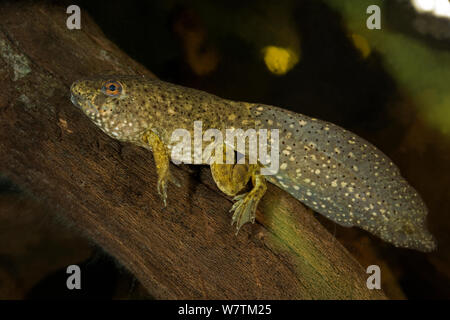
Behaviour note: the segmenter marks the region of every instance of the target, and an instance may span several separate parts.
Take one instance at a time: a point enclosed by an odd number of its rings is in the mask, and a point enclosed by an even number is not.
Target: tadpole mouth
[[[71,101],[75,106],[79,108],[86,113],[91,115],[94,114],[98,114],[98,112],[97,108],[93,105],[89,99],[85,99],[85,98],[71,91]]]

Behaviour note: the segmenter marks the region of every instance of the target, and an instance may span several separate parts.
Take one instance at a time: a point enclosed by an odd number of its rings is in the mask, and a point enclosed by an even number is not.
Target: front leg
[[[148,130],[142,135],[141,140],[145,147],[148,147],[152,150],[156,166],[157,173],[158,177],[157,190],[163,201],[164,207],[166,206],[167,192],[167,186],[169,181],[179,186],[178,182],[176,181],[170,173],[169,166],[170,160],[168,151],[166,147],[157,134],[150,130]]]

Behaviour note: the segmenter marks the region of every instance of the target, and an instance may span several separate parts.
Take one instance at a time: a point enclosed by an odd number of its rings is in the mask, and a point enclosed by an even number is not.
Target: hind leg
[[[213,178],[220,190],[226,194],[231,196],[235,196],[233,200],[236,201],[229,212],[234,212],[232,220],[232,224],[236,223],[237,233],[239,230],[245,223],[250,222],[254,223],[257,205],[267,189],[265,178],[264,176],[260,174],[260,167],[257,165],[235,164],[221,164],[211,163],[211,170]],[[253,188],[248,192],[236,196],[237,193],[244,189],[250,179],[252,180]]]

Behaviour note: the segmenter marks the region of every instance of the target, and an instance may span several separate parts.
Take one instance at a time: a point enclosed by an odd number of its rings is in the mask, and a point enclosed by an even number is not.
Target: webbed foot
[[[257,205],[260,200],[252,196],[252,192],[248,192],[250,193],[245,193],[237,196],[233,198],[233,201],[236,201],[230,210],[230,212],[234,212],[231,224],[236,223],[236,230],[237,228],[236,235],[242,226],[248,222],[254,223],[255,219]]]
[[[256,209],[260,200],[263,196],[267,188],[265,178],[260,174],[253,171],[252,174],[252,179],[254,187],[250,192],[236,196],[233,200],[237,202],[235,202],[229,212],[234,212],[232,219],[232,226],[235,222],[237,227],[236,235],[240,229],[245,223],[250,222],[254,223],[256,214]]]

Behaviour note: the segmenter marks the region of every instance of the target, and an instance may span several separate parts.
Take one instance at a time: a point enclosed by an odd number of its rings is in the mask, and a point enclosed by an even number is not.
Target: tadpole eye
[[[110,96],[115,96],[119,95],[122,91],[122,86],[119,82],[110,80],[105,82],[102,87],[102,92],[107,95]]]

